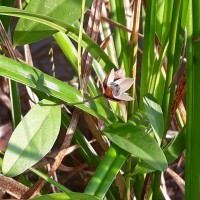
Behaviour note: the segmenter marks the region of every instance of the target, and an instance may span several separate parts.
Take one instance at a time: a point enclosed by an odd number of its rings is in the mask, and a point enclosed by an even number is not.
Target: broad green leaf
[[[57,20],[53,18],[38,14],[26,12],[26,11],[14,8],[4,7],[5,6],[0,6],[0,15],[5,15],[23,18],[35,21],[49,26],[63,33],[65,33],[71,38],[76,41],[78,41],[79,30],[61,21]],[[82,39],[82,46],[92,55],[94,59],[96,59],[101,66],[103,68],[110,69],[115,68],[116,70],[116,67],[105,53],[99,46],[97,43],[96,43],[89,37],[85,34],[83,34]],[[26,44],[22,42],[20,43],[15,43],[15,41],[14,40],[14,45],[22,45]]]
[[[18,175],[26,170],[36,163],[41,159],[49,152],[53,145],[58,135],[60,129],[61,117],[61,110],[60,105],[54,102],[47,100],[42,100],[29,111],[16,128],[13,133],[9,141],[4,157],[2,170],[5,175],[12,177]]]
[[[146,111],[152,127],[154,131],[156,138],[160,146],[162,140],[164,129],[164,122],[162,110],[159,104],[155,98],[150,94],[146,94],[143,98],[143,100],[145,108]]]
[[[26,12],[30,12],[38,14],[42,14],[42,15],[51,17],[58,20],[62,21],[70,25],[74,23],[79,17],[80,19],[81,11],[81,4],[82,0],[47,0],[43,1],[39,0],[32,0],[25,9]],[[21,18],[18,22],[14,33],[14,37],[15,43],[22,43],[20,42],[31,43],[40,40],[53,34],[57,31],[51,27],[41,24],[37,22]],[[86,0],[85,8],[87,9],[91,4],[93,0]]]
[[[84,103],[81,103],[83,99],[81,95],[80,91],[65,83],[59,80],[44,73],[39,70],[24,63],[18,62],[4,56],[0,56],[0,75],[4,76],[13,80],[21,83],[41,91],[48,95],[53,96],[70,104],[75,104],[75,106],[96,117],[99,118],[108,123],[110,123],[113,121],[117,121],[117,117],[107,108],[104,107],[95,100]],[[76,104],[76,103],[80,103],[81,104]]]
[[[164,149],[164,153],[169,164],[175,161],[182,153],[186,147],[186,143],[185,139],[186,135],[186,127],[183,127],[179,133],[178,134]]]
[[[166,170],[167,166],[167,161],[164,154],[162,150],[153,138],[142,129],[138,128],[138,127],[128,123],[124,124],[125,123],[116,123],[111,125],[103,131],[104,133],[110,140],[116,144],[121,148],[131,153],[135,156],[138,157],[151,166],[156,169],[162,171]]]
[[[31,199],[34,200],[99,200],[99,198],[86,194],[82,193],[78,193],[72,192],[67,194],[63,193],[57,193],[45,195],[33,198]]]
[[[128,153],[120,148],[113,144],[112,144],[110,148],[109,148],[100,164],[96,170],[94,174],[88,184],[85,190],[85,193],[99,197],[101,199],[103,199],[110,186],[115,178],[117,174],[121,168],[124,162],[125,162],[128,155]]]

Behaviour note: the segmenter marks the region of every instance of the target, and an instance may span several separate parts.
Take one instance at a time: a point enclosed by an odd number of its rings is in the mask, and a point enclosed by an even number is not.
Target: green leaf
[[[186,127],[183,127],[174,139],[165,147],[164,152],[165,155],[169,164],[175,161],[182,153],[186,147],[186,143],[185,139],[186,135]]]
[[[146,112],[138,111],[136,112],[134,112],[130,118],[129,117],[128,123],[132,124],[144,130],[148,129],[150,124],[148,117]]]
[[[155,98],[150,94],[146,94],[143,98],[144,106],[145,104],[145,109],[147,113],[149,119],[152,127],[154,131],[156,138],[160,146],[161,143],[164,131],[164,122],[162,110],[159,104]]]
[[[151,166],[156,169],[161,171],[165,171],[167,167],[167,161],[164,154],[162,150],[153,138],[143,130],[132,124],[116,123],[111,125],[103,131],[106,136],[113,142],[119,146],[121,148],[131,153],[137,157],[138,157]]]
[[[133,176],[139,174],[145,174],[155,171],[155,169],[146,163],[142,161],[140,162],[138,162],[138,163],[134,169],[133,172],[130,173],[132,177]]]
[[[128,155],[128,153],[117,146],[113,144],[112,144],[110,148],[109,148],[100,164],[89,182],[85,190],[85,193],[99,197],[101,199],[103,199],[110,186],[115,178],[117,174],[121,168],[124,162],[125,162]]]
[[[61,117],[61,110],[60,105],[57,104],[48,100],[42,100],[29,111],[16,128],[13,133],[9,141],[7,149],[4,157],[2,170],[5,175],[12,177],[18,175],[36,163],[41,159],[49,152],[53,145],[56,139],[60,129]]]
[[[6,31],[7,32],[9,28],[10,22],[10,17],[6,16],[0,16],[0,20],[1,20],[4,27]],[[15,0],[1,0],[0,3],[1,6],[13,7]]]
[[[38,14],[26,12],[26,11],[14,8],[12,8],[0,6],[0,15],[6,15],[11,16],[24,18],[38,22],[49,26],[63,33],[65,33],[71,38],[76,41],[78,41],[79,30],[61,21],[57,20],[53,18]],[[82,39],[82,45],[93,57],[95,59],[98,61],[102,68],[108,69],[112,69],[112,68],[116,69],[116,67],[105,53],[99,46],[97,43],[96,43],[89,37],[85,34],[83,34]],[[16,45],[23,45],[27,43],[22,41],[20,42],[22,43],[17,43],[14,41],[15,46]],[[23,33],[22,33],[20,34],[25,34]]]
[[[64,193],[58,193],[45,195],[38,197],[32,198],[32,200],[59,200],[57,199],[62,200],[99,200],[99,199],[93,196],[89,195],[88,194],[71,192],[71,193],[66,194]]]
[[[45,16],[48,16],[61,21],[65,22],[70,25],[74,23],[81,15],[81,4],[82,0],[75,0],[77,1],[71,0],[47,0],[43,1],[37,0],[33,0],[35,1],[31,1],[25,9],[28,12],[39,14],[41,14]],[[27,43],[31,43],[40,40],[49,36],[57,32],[56,30],[51,27],[41,24],[37,22],[21,18],[18,22],[18,23],[15,30],[14,37],[15,43],[21,43],[21,41],[26,41]],[[93,0],[86,0],[86,3],[85,8],[87,9],[91,4]]]
[[[11,79],[41,91],[49,95],[53,96],[70,104],[74,104],[79,103],[83,101],[80,91],[65,83],[57,79],[46,74],[35,68],[23,63],[18,62],[4,56],[0,56],[0,75],[4,76]],[[95,100],[84,103],[75,105],[75,106],[96,117],[99,118],[108,123],[110,123],[113,121],[117,121],[117,117],[107,108],[104,107]]]
[[[28,169],[34,173],[39,176],[46,181],[50,183],[56,187],[61,191],[65,193],[69,193],[72,191],[70,190],[63,185],[56,181],[52,178],[38,170],[32,167],[31,167]]]

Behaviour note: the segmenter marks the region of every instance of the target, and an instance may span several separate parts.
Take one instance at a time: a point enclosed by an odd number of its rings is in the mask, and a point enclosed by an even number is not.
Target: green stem
[[[200,99],[199,79],[200,73],[200,58],[199,54],[200,50],[200,42],[195,39],[200,37],[200,0],[190,0],[188,18],[187,32],[188,38],[187,45],[187,106],[187,119],[186,150],[186,187],[185,200],[200,199],[200,159],[198,154],[200,145],[200,133],[199,135],[200,125],[199,121],[200,103],[199,105]]]
[[[11,103],[12,107],[12,116],[13,128],[15,129],[18,124],[20,123],[21,119],[21,113],[20,98],[19,94],[18,85],[15,81],[9,80],[10,94]]]
[[[81,14],[80,25],[79,33],[78,44],[78,73],[80,86],[80,90],[81,90],[83,96],[83,89],[82,80],[81,65],[81,48],[82,38],[83,30],[84,16],[85,4],[85,0],[82,0]]]
[[[129,172],[131,171],[131,165],[132,167],[131,162],[131,155],[129,155],[127,159],[126,168],[127,175],[126,178],[126,185],[127,189],[126,194],[127,200],[130,200],[130,196],[131,192],[129,191],[131,191],[131,187],[130,180],[131,182],[131,177]]]
[[[154,176],[153,189],[153,195],[152,199],[154,200],[158,200],[159,198],[160,185],[161,177],[161,172],[160,171],[156,171]]]
[[[31,167],[28,169],[42,178],[46,181],[52,184],[62,191],[66,193],[72,192],[67,188],[65,187],[61,184],[57,182],[56,181],[45,174],[36,169],[32,167]]]

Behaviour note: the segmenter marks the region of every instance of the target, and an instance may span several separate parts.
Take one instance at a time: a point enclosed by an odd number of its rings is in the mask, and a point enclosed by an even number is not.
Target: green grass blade
[[[87,186],[85,190],[85,193],[99,197],[101,200],[106,194],[117,174],[121,168],[127,157],[128,153],[118,147],[114,145],[112,145],[106,153],[106,154],[92,177]]]
[[[199,41],[195,41],[195,38],[199,38],[200,34],[200,1],[196,0],[190,0],[189,3],[188,19],[187,30],[188,37],[187,44],[188,44],[187,49],[187,124],[186,147],[186,190],[185,199],[188,200],[195,199],[199,199],[200,189],[200,167],[199,169],[200,163],[199,153],[200,141],[200,136],[199,132],[200,128],[199,118],[200,106],[199,102],[200,102],[199,78],[200,74],[200,58],[199,54],[200,50],[200,45]]]
[[[57,199],[62,200],[89,200],[87,199],[92,200],[100,200],[100,199],[90,195],[82,193],[72,192],[70,193],[66,193],[68,194],[62,193],[56,193],[44,195],[37,197],[31,199],[36,200],[59,200]]]
[[[11,79],[41,91],[48,95],[53,96],[68,103],[72,105],[82,102],[82,97],[79,91],[71,86],[42,72],[39,70],[26,64],[18,62],[0,55],[0,75],[4,76]],[[104,107],[95,100],[75,105],[77,107],[106,122],[110,123],[117,120],[117,117],[109,109]]]
[[[172,15],[174,0],[170,0],[170,1],[165,0],[164,10],[163,17],[162,33],[160,40],[161,40],[161,44],[163,45],[168,38],[169,36],[170,31],[170,27],[172,19]]]
[[[176,160],[181,154],[185,149],[186,145],[185,146],[186,140],[186,127],[183,127],[175,138],[173,138],[173,139],[164,149],[164,153],[167,159],[168,163],[169,164],[170,164]]]
[[[123,62],[122,66],[124,66],[126,72],[126,76],[129,77],[130,77],[130,49],[128,35],[127,31],[121,29],[119,30],[120,40],[121,38],[122,52],[121,51],[123,59],[122,62]],[[115,11],[117,15],[117,22],[126,26],[126,20],[124,6],[124,2],[120,0],[116,0],[115,2],[116,6],[116,10]]]
[[[77,67],[78,71],[79,83],[82,96],[85,97],[83,96],[85,91],[82,90],[84,90],[83,86],[82,82],[83,84],[82,77],[82,73],[81,58],[82,51],[81,50],[82,37],[83,31],[84,18],[85,2],[86,4],[85,0],[82,0],[81,9],[81,13],[80,26],[79,30],[78,45],[78,69]]]
[[[12,116],[13,128],[17,128],[15,127],[20,123],[21,119],[21,111],[20,98],[18,85],[15,81],[9,80],[10,94],[11,103],[12,107]]]
[[[163,101],[163,110],[165,125],[165,129],[167,129],[168,125],[169,118],[170,112],[170,96],[171,92],[169,88],[170,88],[170,84],[172,83],[172,79],[174,71],[174,67],[175,51],[177,34],[178,20],[180,15],[181,1],[182,0],[176,0],[175,2],[174,0],[173,12],[172,17],[173,19],[171,23],[171,26],[169,40],[169,45],[167,59],[168,57],[168,63],[166,75],[166,79],[164,96]],[[173,88],[172,89],[173,91]]]
[[[113,29],[113,34],[114,32],[113,36],[115,45],[116,53],[118,61],[118,65],[119,67],[123,67],[122,52],[122,47],[120,35],[119,30],[120,29],[114,26]],[[118,21],[117,18],[116,5],[115,0],[111,0],[109,1],[110,5],[111,13],[111,18],[112,20],[117,22]]]
[[[155,57],[154,53],[155,33],[155,29],[156,11],[155,13],[156,7],[156,1],[154,0],[149,0],[148,2],[147,0],[146,15],[145,21],[144,38],[143,50],[142,63],[141,74],[142,74],[141,78],[140,95],[140,109],[144,110],[143,100],[143,96],[148,92],[149,88],[150,75],[151,75]]]
[[[31,171],[39,176],[50,183],[54,185],[63,192],[67,193],[72,192],[67,188],[65,187],[61,184],[57,182],[56,181],[45,174],[36,169],[32,167],[28,170],[32,170]]]

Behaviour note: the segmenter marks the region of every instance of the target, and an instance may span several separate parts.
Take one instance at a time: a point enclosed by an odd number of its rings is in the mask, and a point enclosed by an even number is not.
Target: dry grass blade
[[[106,143],[106,142],[102,137],[101,131],[96,127],[96,125],[93,120],[91,116],[86,113],[84,113],[84,119],[85,119],[87,124],[89,128],[89,129],[93,135],[94,137],[100,145],[103,150],[106,151],[107,151],[109,147],[108,143]]]
[[[25,186],[17,181],[14,180],[14,179],[7,177],[3,176],[5,175],[0,174],[0,186],[1,190],[3,190],[7,192],[9,194],[18,199],[20,199],[23,194],[28,190],[28,187]]]
[[[172,119],[179,105],[186,93],[186,71],[184,71],[179,82],[175,92],[174,99],[172,106],[171,115],[170,113],[170,118]]]
[[[111,25],[115,26],[130,33],[132,33],[132,30],[121,24],[106,17],[102,16],[101,15],[101,20],[105,21]],[[145,37],[140,33],[138,33],[138,37],[143,39]],[[90,8],[89,10],[88,8],[87,13],[89,13],[90,15],[91,11]]]
[[[185,193],[185,183],[183,179],[171,169],[169,168],[168,167],[167,171],[171,177],[172,177],[179,187],[183,194]]]
[[[87,35],[92,39],[95,41],[97,41],[97,37],[98,37],[100,21],[102,5],[102,1],[100,0],[95,0],[92,5],[89,21],[88,20]],[[83,52],[81,65],[82,65],[83,83],[83,90],[85,93],[87,89],[87,85],[89,78],[89,76],[91,72],[92,67],[92,63],[93,59],[89,53],[86,50]]]
[[[146,176],[144,184],[142,193],[141,198],[141,200],[144,199],[142,200],[146,200],[150,199],[148,198],[150,186],[151,186],[152,176],[154,174],[150,173],[148,174],[146,175],[148,176]]]
[[[15,60],[19,60],[17,58],[17,56],[8,37],[1,21],[0,22],[0,33],[3,40],[4,44],[7,49],[7,51],[10,57]]]

